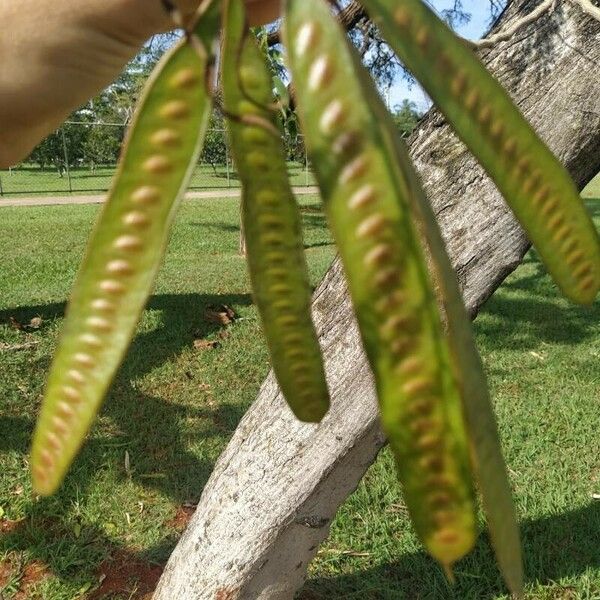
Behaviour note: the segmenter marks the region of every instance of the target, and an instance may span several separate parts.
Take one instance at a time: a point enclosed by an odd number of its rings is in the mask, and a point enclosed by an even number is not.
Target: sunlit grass
[[[25,165],[9,170],[0,170],[0,206],[3,198],[17,198],[27,196],[67,196],[71,193],[79,195],[84,194],[96,194],[104,192],[110,187],[116,168],[115,166],[99,166],[93,170],[88,167],[72,167],[68,173],[49,167],[42,169],[34,165]],[[233,168],[227,168],[225,164],[212,166],[205,164],[196,166],[190,184],[191,190],[239,188],[239,179]],[[300,162],[288,162],[288,169],[292,185],[297,186],[314,185],[314,178],[311,172],[307,170],[306,165]]]
[[[85,447],[58,496],[44,501],[32,497],[27,468],[27,451],[35,417],[73,279],[98,208],[91,205],[0,209],[0,515],[0,597],[11,599],[27,564],[39,560],[52,574],[29,589],[30,598],[73,600],[99,585],[98,564],[116,551],[135,560],[165,562],[179,535],[172,520],[180,506],[196,503],[215,461],[268,371],[268,359],[250,294],[244,261],[238,254],[238,203],[234,200],[185,201],[178,217],[164,266],[125,363]],[[560,297],[532,252],[521,267],[510,277],[483,309],[475,324],[479,346],[487,369],[523,528],[529,599],[600,599],[600,502],[591,499],[600,489],[598,434],[600,419],[600,304],[578,309]],[[301,596],[306,599],[503,599],[503,588],[484,536],[474,554],[456,566],[458,584],[450,589],[437,565],[421,550],[406,516],[389,453],[384,451],[355,493],[343,506],[310,572],[310,579]],[[316,285],[335,253],[315,198],[302,198],[311,281]],[[234,323],[224,328],[204,319],[206,307],[228,304],[238,316]],[[216,341],[216,350],[196,350],[194,340]],[[18,330],[36,317],[42,318],[39,329]],[[589,202],[600,227],[600,203]]]

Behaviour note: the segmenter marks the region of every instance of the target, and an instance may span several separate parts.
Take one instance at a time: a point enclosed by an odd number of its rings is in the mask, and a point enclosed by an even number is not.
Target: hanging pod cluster
[[[288,1],[286,16],[286,39],[292,73],[298,88],[304,90],[297,99],[307,145],[324,198],[325,208],[342,258],[365,349],[374,373],[381,409],[382,423],[395,456],[405,498],[415,528],[427,548],[447,569],[471,549],[475,541],[475,511],[471,456],[477,473],[492,470],[491,481],[478,478],[487,505],[492,536],[499,560],[511,588],[518,592],[521,586],[521,564],[515,514],[484,377],[457,286],[433,215],[393,124],[357,56],[346,40],[340,27],[323,0],[307,0],[302,3]],[[480,414],[476,420],[467,418],[467,402]],[[442,324],[438,304],[445,307],[447,332]],[[425,251],[433,264],[429,274]],[[441,296],[436,298],[435,283]],[[479,435],[485,425],[486,436]]]
[[[516,596],[522,593],[522,563],[515,511],[485,377],[461,296],[436,220],[406,151],[373,84],[325,0],[285,0],[285,37],[303,130],[328,217],[344,266],[365,350],[374,373],[384,429],[394,453],[406,503],[417,533],[428,550],[448,570],[473,547],[477,535],[475,483],[480,493],[498,563],[509,588]],[[42,494],[54,493],[79,449],[129,343],[160,263],[174,211],[197,159],[211,108],[210,76],[215,39],[223,22],[221,82],[230,140],[243,189],[242,214],[252,286],[278,383],[297,418],[318,423],[328,411],[329,399],[319,345],[310,314],[310,292],[297,207],[289,183],[270,76],[261,53],[246,24],[242,0],[204,0],[193,30],[164,58],[149,81],[137,113],[108,202],[94,232],[70,302],[63,333],[51,371],[32,450],[32,470],[35,489]],[[600,287],[600,241],[566,171],[531,129],[504,91],[472,54],[421,0],[361,0],[394,49],[419,80],[501,190],[563,292],[575,302],[592,303]]]

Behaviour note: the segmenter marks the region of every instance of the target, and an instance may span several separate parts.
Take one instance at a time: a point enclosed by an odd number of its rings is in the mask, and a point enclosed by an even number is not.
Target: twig
[[[517,31],[539,19],[541,16],[550,10],[553,9],[558,0],[544,0],[538,7],[520,19],[514,22],[511,26],[506,29],[486,38],[474,41],[469,40],[465,40],[470,46],[476,49],[487,48],[491,47],[500,42],[509,40],[514,36]],[[589,2],[589,0],[572,0],[578,3]]]
[[[599,8],[592,4],[591,0],[570,0],[575,4],[579,6],[582,10],[593,17],[600,22],[600,8]]]

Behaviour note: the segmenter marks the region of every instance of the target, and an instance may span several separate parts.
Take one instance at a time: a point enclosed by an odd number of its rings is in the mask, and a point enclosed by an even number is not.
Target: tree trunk
[[[156,593],[155,600],[224,600],[291,599],[305,579],[307,565],[328,533],[330,523],[341,503],[355,488],[385,441],[378,424],[376,402],[369,370],[361,346],[339,261],[335,261],[315,294],[313,310],[326,360],[327,374],[333,401],[331,411],[320,425],[305,425],[294,419],[283,400],[271,373],[265,381],[253,406],[244,417],[205,488],[194,517],[170,559]],[[581,188],[600,170],[600,82],[597,75],[600,58],[600,25],[567,2],[558,12],[521,31],[509,41],[482,53],[483,60],[509,91],[532,124],[569,169]],[[441,225],[470,313],[473,317],[505,277],[519,265],[530,244],[492,184],[437,111],[431,111],[409,140],[411,153],[419,169]],[[502,14],[499,25],[504,27],[537,3],[517,0]]]

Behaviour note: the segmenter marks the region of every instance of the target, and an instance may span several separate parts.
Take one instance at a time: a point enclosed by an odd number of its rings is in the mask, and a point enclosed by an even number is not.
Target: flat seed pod
[[[473,465],[487,518],[489,531],[500,569],[509,588],[515,596],[521,597],[523,593],[523,569],[520,536],[507,470],[502,454],[498,431],[482,363],[477,351],[470,322],[464,306],[455,273],[445,249],[444,242],[432,209],[427,199],[405,148],[386,109],[377,97],[372,97],[370,105],[377,117],[392,163],[395,167],[399,181],[404,181],[410,192],[408,199],[422,239],[426,242],[430,261],[437,286],[438,299],[445,316],[446,334],[450,351],[450,363],[460,389],[463,412],[466,423]]]
[[[501,86],[489,73],[469,48],[420,0],[361,0],[363,4],[394,50],[423,86],[457,132],[494,181],[533,242],[550,273],[566,296],[576,303],[592,303],[600,288],[600,240],[592,222],[568,173],[528,124]]]
[[[329,408],[329,400],[319,344],[310,314],[311,293],[305,260],[299,212],[289,182],[283,146],[276,115],[266,107],[273,104],[271,81],[260,51],[244,24],[244,7],[240,1],[228,1],[226,5],[225,29],[222,58],[222,78],[225,109],[231,116],[228,122],[229,139],[242,185],[242,214],[250,274],[256,302],[269,348],[274,371],[284,396],[297,417],[303,421],[316,422],[321,420]]]
[[[186,187],[198,157],[211,110],[211,99],[207,88],[209,63],[186,41],[176,46],[158,65],[149,81],[137,111],[111,192],[95,229],[73,291],[58,349],[53,362],[33,443],[31,465],[34,489],[40,494],[49,495],[56,490],[80,447],[128,346],[150,291],[163,254],[176,205]],[[220,20],[219,3],[215,3],[204,16],[195,34],[207,50],[213,47]]]
[[[376,92],[368,86],[364,70],[324,0],[287,1],[286,39],[307,146],[323,196],[328,217],[341,254],[365,349],[374,373],[381,409],[382,423],[395,456],[406,503],[417,532],[431,554],[450,571],[451,565],[471,549],[475,540],[475,511],[469,452],[458,387],[450,363],[450,352],[444,336],[432,283],[410,210],[408,182],[399,177],[371,104]]]

